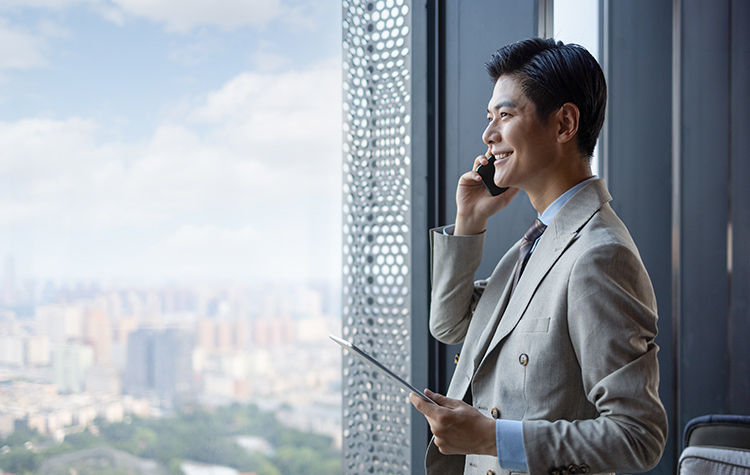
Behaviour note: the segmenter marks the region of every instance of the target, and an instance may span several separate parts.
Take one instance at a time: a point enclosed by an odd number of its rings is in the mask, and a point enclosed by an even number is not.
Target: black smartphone
[[[507,190],[507,187],[498,187],[494,182],[494,177],[495,169],[493,165],[495,160],[495,156],[489,156],[487,165],[479,165],[475,171],[480,174],[483,183],[492,196],[498,196]]]

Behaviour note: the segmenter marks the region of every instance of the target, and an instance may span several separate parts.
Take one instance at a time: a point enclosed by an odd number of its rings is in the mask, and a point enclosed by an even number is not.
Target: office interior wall
[[[605,150],[603,157],[607,183],[613,198],[611,205],[629,229],[651,278],[657,298],[659,315],[659,332],[656,341],[660,348],[660,396],[670,417],[670,431],[664,457],[653,473],[674,474],[674,456],[679,436],[674,429],[674,357],[672,323],[672,268],[671,264],[672,192],[672,0],[636,0],[628,2],[607,0],[602,9],[602,42],[605,47],[601,59],[608,82],[608,112],[601,140]]]
[[[750,189],[746,183],[750,170],[750,144],[745,130],[749,122],[750,46],[746,25],[750,24],[750,10],[746,1],[722,0],[709,3],[697,0],[676,0],[673,4],[674,32],[673,53],[675,58],[673,73],[674,103],[673,190],[673,319],[675,326],[676,407],[677,415],[674,430],[679,435],[687,422],[694,417],[711,413],[750,414],[750,347],[747,343],[750,327],[750,311],[747,304],[750,293]]]

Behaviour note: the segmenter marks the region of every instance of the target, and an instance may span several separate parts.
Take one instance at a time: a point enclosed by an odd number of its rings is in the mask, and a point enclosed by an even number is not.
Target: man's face
[[[552,178],[559,155],[557,145],[557,126],[555,120],[548,120],[546,124],[538,119],[535,105],[523,92],[517,79],[512,76],[501,76],[496,83],[488,107],[488,116],[489,123],[482,136],[483,140],[489,147],[496,160],[494,164],[495,169],[494,182],[500,187],[517,187],[529,192],[530,190],[539,191],[545,187],[548,179]]]

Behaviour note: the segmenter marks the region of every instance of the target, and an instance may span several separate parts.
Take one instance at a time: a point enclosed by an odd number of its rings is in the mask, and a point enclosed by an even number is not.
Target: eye
[[[510,114],[506,112],[500,112],[499,115],[501,118],[505,118],[510,116]]]

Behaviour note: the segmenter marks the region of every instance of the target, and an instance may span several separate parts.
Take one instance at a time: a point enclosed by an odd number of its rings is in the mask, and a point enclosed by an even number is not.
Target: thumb
[[[424,394],[441,406],[449,406],[451,399],[438,393],[436,393],[428,389],[424,389]]]

